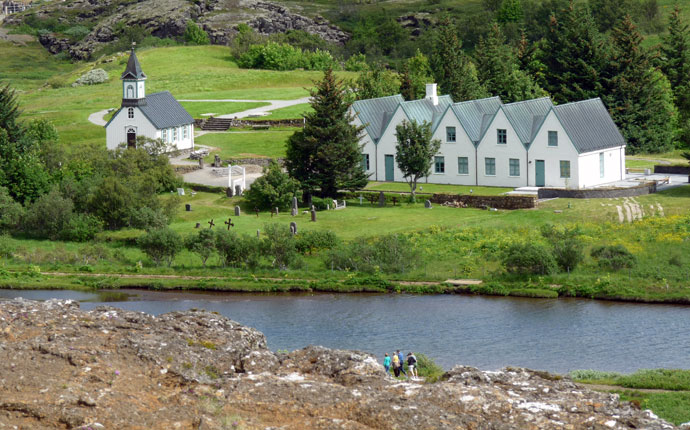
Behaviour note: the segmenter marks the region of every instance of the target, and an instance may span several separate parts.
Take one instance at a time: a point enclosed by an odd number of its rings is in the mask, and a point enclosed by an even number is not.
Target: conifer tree
[[[583,100],[599,96],[603,88],[602,77],[606,58],[603,47],[603,40],[588,10],[580,6],[576,7],[571,0],[569,7],[551,18],[550,29],[546,36],[542,60],[545,66],[545,90],[550,93],[555,102],[560,103]]]
[[[505,39],[498,24],[494,22],[487,37],[481,37],[475,55],[477,63],[479,81],[483,87],[487,88],[494,95],[500,96],[504,103],[536,98],[546,95],[545,91],[534,82],[529,75],[519,69],[516,55],[510,46],[505,43]]]
[[[336,79],[331,69],[327,69],[322,80],[316,83],[316,89],[311,91],[311,105],[314,111],[306,115],[304,128],[294,133],[288,140],[285,165],[289,174],[301,183],[305,201],[309,201],[312,194],[318,190],[322,196],[335,197],[339,189],[357,189],[366,185],[367,177],[361,163],[362,157],[359,141],[362,128],[351,124],[353,118],[349,109],[351,105],[343,82]]]
[[[674,95],[675,103],[679,111],[679,137],[685,146],[690,146],[690,30],[688,25],[682,21],[680,8],[677,4],[671,15],[667,34],[663,39],[661,68],[669,79]]]
[[[612,51],[610,65],[610,80],[608,84],[609,90],[605,95],[604,100],[615,122],[626,139],[628,152],[632,153],[647,152],[662,152],[671,149],[676,116],[669,84],[665,77],[653,67],[650,55],[641,45],[643,39],[629,15],[613,28],[611,37]]]
[[[475,66],[465,54],[462,49],[462,44],[458,38],[455,26],[451,23],[450,18],[446,16],[440,20],[438,29],[436,31],[431,62],[431,66],[435,79],[439,86],[441,93],[450,94],[455,102],[481,98],[486,96],[487,92],[479,83]]]
[[[413,85],[408,65],[405,63],[402,68],[402,72],[401,72],[399,77],[400,81],[400,93],[404,99],[408,101],[416,99],[416,94]]]

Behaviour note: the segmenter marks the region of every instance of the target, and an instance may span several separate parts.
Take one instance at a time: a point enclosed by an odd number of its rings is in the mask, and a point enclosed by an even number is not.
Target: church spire
[[[122,106],[132,107],[146,104],[145,85],[146,76],[143,72],[135,53],[135,43],[133,42],[129,59],[126,67],[120,79],[123,81],[123,93]]]
[[[126,68],[121,77],[122,80],[129,79],[137,80],[142,79],[146,79],[146,76],[143,72],[136,56],[135,51],[136,42],[133,42],[129,59]]]

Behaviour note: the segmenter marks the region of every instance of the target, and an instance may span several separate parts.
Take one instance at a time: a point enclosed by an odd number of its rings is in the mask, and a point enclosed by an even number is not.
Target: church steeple
[[[146,76],[143,72],[135,53],[135,44],[133,42],[129,59],[125,70],[121,76],[121,80],[123,81],[123,95],[122,106],[138,106],[146,103],[145,88],[145,84]]]

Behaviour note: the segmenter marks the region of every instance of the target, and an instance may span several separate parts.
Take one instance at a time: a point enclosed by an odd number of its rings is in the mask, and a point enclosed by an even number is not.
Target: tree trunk
[[[414,179],[410,182],[411,192],[411,199],[412,203],[415,203],[416,201],[416,193],[417,181],[418,180]]]

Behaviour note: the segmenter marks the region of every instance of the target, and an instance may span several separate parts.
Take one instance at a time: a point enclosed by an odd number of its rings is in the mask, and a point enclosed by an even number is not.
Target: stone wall
[[[690,166],[684,166],[662,165],[654,165],[654,173],[669,174],[681,174],[690,175]]]
[[[282,166],[284,163],[284,158],[240,158],[238,159],[227,159],[223,160],[223,165],[227,164],[238,165],[256,165],[264,167],[270,165],[271,161],[275,161]]]
[[[468,195],[442,194],[434,194],[430,199],[432,203],[441,204],[448,202],[461,202],[465,207],[480,208],[490,208],[514,210],[515,209],[527,209],[536,207],[536,198],[528,196],[490,196]]]
[[[549,188],[542,188],[538,190],[538,195],[539,199],[552,198],[610,198],[631,197],[656,193],[656,182],[648,182],[635,187],[619,188],[574,189],[572,190]]]
[[[186,174],[200,169],[202,168],[198,165],[173,165],[173,168],[176,173],[182,174]]]

